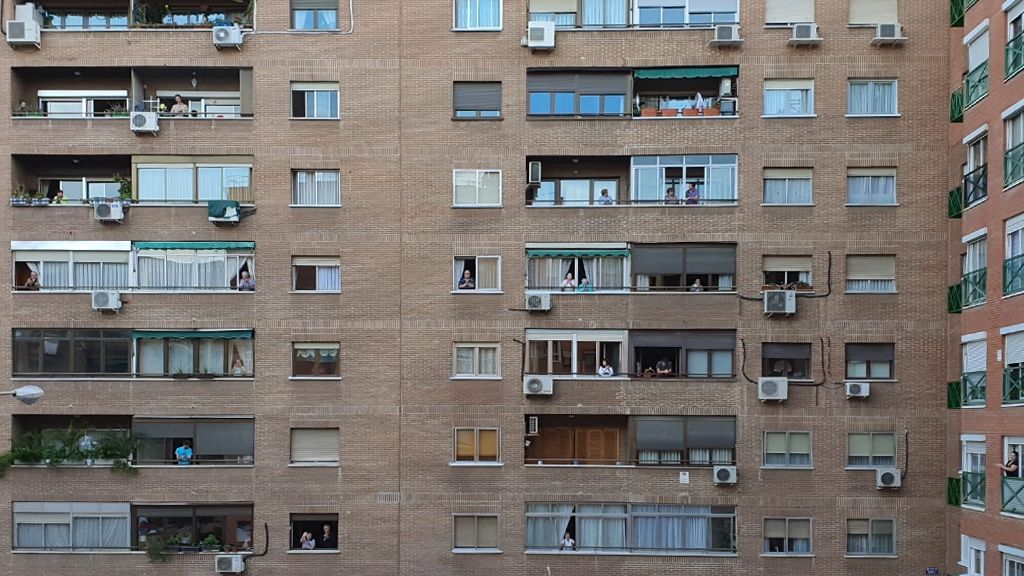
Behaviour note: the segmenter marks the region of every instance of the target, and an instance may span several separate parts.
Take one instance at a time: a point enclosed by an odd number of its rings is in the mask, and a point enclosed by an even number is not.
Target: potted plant
[[[215,535],[211,533],[200,542],[201,550],[208,551],[220,551],[221,545],[220,541]]]
[[[107,114],[112,117],[128,117],[130,114],[128,109],[126,105],[119,103],[113,103],[107,110]]]
[[[115,173],[112,178],[119,186],[118,194],[123,205],[127,206],[131,206],[133,192],[131,180],[128,178],[119,174]]]
[[[166,553],[168,542],[159,536],[147,536],[144,542],[145,544],[145,550],[150,561],[154,563],[163,562],[167,561]]]
[[[172,374],[172,378],[177,379],[187,379],[193,376],[192,374],[185,371],[179,368]]]
[[[17,188],[12,192],[11,201],[11,207],[23,207],[31,205],[31,198],[28,192],[22,184],[19,184]]]
[[[678,109],[674,108],[665,108],[660,110],[660,115],[663,117],[673,117],[678,116]]]
[[[204,367],[197,376],[200,379],[207,380],[211,380],[217,376],[206,369]]]
[[[645,104],[640,104],[640,117],[656,117],[658,114],[658,109],[654,107],[650,107]]]

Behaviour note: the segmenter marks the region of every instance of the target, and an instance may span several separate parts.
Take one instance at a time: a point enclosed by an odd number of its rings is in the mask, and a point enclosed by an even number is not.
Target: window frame
[[[230,508],[238,510],[248,509],[248,516],[224,516],[225,519],[230,517],[246,519],[250,529],[250,537],[254,526],[254,505],[250,503],[238,503],[234,502],[221,504],[205,503],[190,504],[131,504],[131,519],[130,526],[139,527],[140,510],[152,510],[157,509],[171,511],[191,511],[191,519],[193,546],[198,546],[203,536],[199,529],[199,519],[204,511],[209,509],[220,510]],[[132,530],[132,547],[144,547],[144,543],[140,543],[138,530]],[[239,548],[246,552],[253,551],[251,538],[249,548]],[[146,513],[152,515],[151,511]]]
[[[455,554],[473,554],[502,553],[500,545],[500,514],[478,513],[452,513],[452,547],[451,552]],[[492,547],[485,547],[479,546],[480,532],[479,522],[480,518],[494,518],[496,526],[496,546]],[[474,518],[474,546],[458,546],[457,536],[458,532],[457,524],[459,518]]]
[[[451,293],[455,294],[471,294],[476,293],[495,294],[499,294],[503,293],[502,279],[502,257],[499,255],[476,255],[472,256],[454,256],[452,264],[453,268],[452,272],[453,282]],[[495,260],[497,268],[497,286],[493,288],[479,288],[479,260]],[[473,261],[475,272],[473,278],[475,288],[469,289],[460,289],[458,285],[461,277],[455,273],[458,269],[458,263],[460,260],[469,261]]]
[[[299,82],[292,81],[289,86],[290,101],[289,104],[290,111],[289,120],[298,120],[335,121],[342,119],[340,92],[340,83],[332,81],[321,81]],[[310,116],[308,109],[305,116],[296,116],[294,97],[296,92],[308,93],[310,92],[314,93],[314,114],[316,114],[317,106],[317,99],[315,94],[322,93],[333,93],[337,108],[335,116]],[[314,88],[298,88],[295,86],[310,85],[316,84],[322,85],[322,89]]]
[[[342,207],[342,184],[341,171],[337,169],[293,169],[291,182],[292,184],[292,195],[289,207],[338,208]],[[319,202],[321,194],[319,176],[322,174],[335,174],[337,178],[337,192],[338,202],[335,204]],[[307,177],[312,177],[313,184],[316,189],[314,193],[318,203],[310,204],[299,203],[297,198],[298,190],[298,177],[300,173],[307,174]]]
[[[342,274],[340,258],[331,256],[313,256],[307,257],[297,256],[293,256],[291,260],[292,283],[291,288],[291,293],[308,294],[341,294],[343,291]],[[298,272],[295,268],[313,268],[315,276],[317,279],[320,268],[327,269],[333,268],[337,269],[338,281],[338,290],[302,289],[297,288],[298,276]],[[304,258],[313,258],[338,260],[338,264],[295,264],[296,259],[302,260]]]
[[[449,466],[457,467],[460,466],[503,466],[503,462],[501,458],[501,429],[497,426],[457,426],[452,428],[453,447],[453,451]],[[464,459],[460,459],[458,448],[459,450],[459,431],[472,431],[474,435],[474,454],[472,460]],[[495,460],[481,460],[481,432],[494,432],[495,436]]]
[[[639,155],[630,157],[629,203],[636,205],[664,205],[664,197],[670,184],[675,190],[680,198],[679,205],[685,207],[700,206],[727,207],[738,206],[741,187],[738,154],[709,153],[705,154],[662,155]],[[713,175],[716,169],[729,168],[729,179],[732,184],[732,198],[709,198],[709,183],[723,177]],[[656,170],[657,199],[640,198],[641,189],[638,184],[641,174],[649,170]],[[696,183],[699,196],[696,204],[686,204],[685,191],[690,183]],[[665,177],[668,170],[681,170],[681,177]],[[686,174],[691,170],[699,170],[703,172],[701,178],[694,178]],[[677,160],[682,158],[682,164]]]
[[[174,452],[176,445],[183,439],[188,439],[194,452],[193,456],[189,461],[188,467],[246,466],[251,468],[255,463],[256,443],[255,416],[224,418],[197,416],[185,418],[136,417],[132,419],[131,433],[142,440],[133,453],[135,466],[176,468],[180,466]],[[199,425],[229,425],[232,424],[248,424],[253,443],[248,446],[234,446],[240,453],[231,455],[227,460],[209,460],[203,453],[203,447],[199,440]],[[146,424],[155,425],[177,424],[191,427],[190,436],[183,437],[171,435],[151,436],[136,432],[137,426],[142,425],[143,430]],[[158,460],[143,459],[141,452],[147,442],[153,443],[147,449],[160,450],[159,444],[163,444],[163,451],[166,457]]]
[[[340,427],[335,426],[333,427],[295,426],[297,427],[289,427],[289,467],[340,467],[341,432]],[[338,450],[335,454],[335,459],[319,460],[296,460],[293,452],[294,436],[296,431],[305,431],[307,430],[328,430],[336,432]]]
[[[895,518],[847,518],[846,523],[846,528],[847,544],[845,554],[848,557],[893,557],[898,556],[897,545],[897,522]],[[854,553],[849,550],[850,521],[866,521],[869,523],[868,534],[868,542],[869,550],[872,546],[872,540],[875,535],[875,522],[889,522],[892,526],[891,538],[892,542],[892,553],[869,552],[863,553]]]
[[[762,108],[762,117],[767,118],[809,118],[816,117],[815,106],[815,101],[814,78],[809,79],[811,84],[809,88],[768,88],[767,83],[771,80],[789,80],[791,79],[776,79],[765,79],[765,85],[762,92],[763,103]],[[800,92],[801,106],[807,109],[807,112],[795,113],[771,113],[767,110],[768,94],[770,92],[783,92],[787,93],[796,92]],[[808,80],[794,78],[793,80]]]
[[[498,4],[498,27],[485,26],[469,27],[458,27],[458,5],[461,0],[453,0],[452,5],[452,32],[499,32],[503,30],[504,19],[503,15],[504,9],[504,0],[495,0]],[[464,0],[467,1],[475,1],[478,3],[486,0]]]
[[[685,348],[685,362],[686,371],[684,377],[688,379],[697,379],[720,380],[731,379],[736,377],[735,355],[735,349],[720,349],[688,348]],[[715,373],[713,368],[715,353],[728,353],[729,357],[730,373],[728,374]],[[703,374],[691,371],[690,354],[695,353],[699,355],[707,354],[706,358],[707,372]]]
[[[501,208],[503,205],[503,177],[501,169],[453,169],[452,174],[452,208]],[[475,187],[475,194],[476,202],[471,204],[460,204],[457,199],[457,175],[460,173],[474,173],[476,182]],[[480,195],[481,177],[488,173],[496,173],[498,177],[498,203],[480,203]]]
[[[341,379],[341,361],[340,350],[341,346],[340,342],[308,342],[310,341],[297,342],[293,341],[291,344],[290,380],[337,380]],[[298,374],[295,369],[296,357],[296,351],[301,349],[316,350],[316,356],[314,360],[314,369],[317,370],[321,365],[320,358],[323,357],[321,350],[335,350],[335,373],[326,375],[314,374]],[[316,348],[312,346],[323,346]]]
[[[75,552],[101,553],[120,550],[131,551],[133,529],[132,516],[130,505],[126,503],[95,502],[45,502],[13,501],[12,506],[11,543],[11,551],[54,552],[60,553]],[[126,531],[118,537],[124,546],[98,547],[75,546],[75,520],[80,518],[99,519],[124,519]],[[18,528],[22,525],[39,525],[46,526],[59,525],[68,527],[69,547],[27,547],[18,544]],[[87,507],[119,507],[124,511],[75,511],[76,505]],[[46,507],[52,509],[56,507],[67,509],[54,512],[31,511],[17,510],[26,506],[33,508]],[[62,519],[58,520],[57,515],[66,515],[66,522]],[[45,527],[43,537],[45,541]]]
[[[844,206],[849,207],[890,207],[899,206],[899,200],[897,170],[894,168],[890,169],[886,168],[878,168],[877,171],[882,171],[891,172],[891,174],[850,174],[851,171],[856,172],[862,169],[851,167],[847,169],[847,185],[846,198]],[[867,202],[851,202],[851,185],[854,178],[859,179],[867,178],[869,181],[869,188],[874,188],[870,186],[874,179],[892,179],[891,190],[892,188],[892,202],[883,203]]]
[[[132,168],[134,187],[131,200],[144,204],[155,205],[174,205],[191,204],[204,205],[210,201],[224,200],[229,198],[203,198],[202,181],[200,171],[204,169],[220,169],[223,183],[223,169],[248,169],[248,186],[244,194],[250,197],[247,201],[239,201],[244,205],[252,204],[252,198],[254,194],[253,162],[240,162],[232,163],[228,162],[210,163],[200,161],[176,163],[166,162],[141,162]],[[190,199],[167,199],[167,193],[166,170],[184,170],[186,169],[191,172],[192,195]],[[164,191],[163,198],[151,200],[142,196],[143,183],[141,174],[142,170],[162,170],[164,175]]]
[[[845,287],[844,293],[853,295],[870,294],[898,294],[898,289],[896,282],[896,256],[888,254],[847,254],[847,262],[851,256],[855,257],[882,257],[893,258],[893,263],[894,273],[891,279],[882,277],[876,278],[849,278],[849,267],[847,263],[846,270]],[[850,281],[855,282],[861,282],[865,281],[879,283],[886,282],[891,284],[891,289],[883,290],[854,290],[850,288]],[[890,284],[886,284],[885,287],[889,287]],[[882,285],[878,284],[876,287]]]
[[[762,468],[769,469],[791,469],[814,470],[813,451],[813,432],[809,431],[794,431],[764,430],[762,437]],[[781,454],[785,454],[786,464],[772,464],[768,463],[768,436],[771,434],[785,434],[786,452]],[[792,455],[801,453],[794,453],[791,446],[790,437],[799,434],[807,436],[808,450],[807,454],[808,464],[799,464],[791,463]]]
[[[288,553],[312,554],[319,553],[338,553],[341,548],[340,521],[338,513],[289,513],[289,542]],[[301,534],[296,534],[295,525],[296,521],[306,523],[329,524],[333,524],[333,531],[334,537],[337,543],[334,548],[316,548],[309,550],[294,546],[300,537],[301,539]],[[323,531],[314,533],[314,538],[319,534]]]
[[[192,344],[192,370],[185,373],[191,376],[202,374],[209,374],[216,378],[253,378],[255,374],[255,334],[250,330],[250,338],[233,338],[229,339],[221,338],[142,338],[133,336],[132,340],[133,366],[133,376],[143,378],[152,378],[171,377],[179,372],[172,372],[172,359],[171,344],[175,342],[184,342]],[[249,348],[252,355],[250,368],[241,375],[235,377],[232,373],[232,352],[229,348],[233,342],[249,340]],[[143,343],[153,343],[162,342],[162,373],[141,372],[142,350]],[[225,368],[225,372],[204,372],[202,353],[204,343],[210,342],[223,344],[223,364]],[[196,335],[201,335],[203,330],[195,330]],[[244,351],[239,351],[242,356],[244,370]]]
[[[551,375],[555,380],[592,379],[598,378],[597,370],[601,360],[596,360],[593,375],[576,371],[581,364],[580,343],[593,343],[596,350],[600,350],[600,346],[609,343],[619,345],[619,356],[614,361],[609,358],[609,362],[616,370],[616,378],[622,373],[622,368],[628,365],[629,338],[627,330],[587,330],[557,329],[553,330],[541,329],[526,329],[526,374]],[[547,344],[547,372],[531,372],[530,367],[532,359],[530,345],[534,342],[543,342]],[[552,372],[557,356],[561,357],[561,352],[554,354],[556,342],[569,342],[571,369],[570,373],[558,373]]]
[[[852,381],[877,381],[884,382],[896,380],[895,367],[896,352],[895,343],[857,342],[848,342],[844,348],[845,372],[845,380]],[[848,348],[850,344],[861,345],[877,345],[892,346],[892,359],[887,361],[883,360],[852,360],[852,362],[862,362],[866,363],[866,375],[862,377],[856,376],[851,376],[850,367],[849,350]],[[889,374],[888,378],[874,377],[871,376],[874,363],[885,363],[888,362],[889,366],[888,370]]]
[[[502,378],[501,373],[501,346],[499,342],[456,342],[453,344],[452,367],[452,374],[451,379],[486,380],[499,380]],[[469,349],[473,351],[473,355],[474,373],[458,373],[458,359],[457,354],[460,349]],[[481,372],[480,351],[483,349],[494,349],[496,374],[488,374]]]
[[[859,432],[848,432],[846,440],[846,461],[845,468],[852,470],[876,470],[880,468],[886,468],[895,467],[898,461],[899,451],[895,432],[857,431]],[[850,440],[853,435],[867,435],[871,446],[871,452],[868,456],[869,460],[869,464],[851,464],[850,458],[854,457],[850,452]],[[874,438],[877,436],[891,436],[893,441],[894,449],[892,457],[892,463],[881,463],[875,461],[879,458],[890,458],[886,455],[876,455],[874,452]]]
[[[780,206],[814,206],[814,191],[813,176],[808,178],[784,177],[786,178],[766,177],[762,177],[762,205],[771,207]],[[789,202],[791,183],[794,181],[807,182],[810,186],[810,202]],[[786,202],[769,202],[767,196],[767,181],[780,181],[785,182],[786,190]]]
[[[340,10],[337,7],[333,8],[297,8],[293,6],[289,6],[290,26],[289,31],[306,32],[322,32],[339,31],[340,29],[338,18]],[[312,12],[314,25],[312,28],[302,28],[298,27],[296,17],[296,12]],[[319,20],[320,12],[334,12],[335,27],[331,28],[323,28],[319,27]]]
[[[504,95],[504,86],[502,81],[490,81],[458,80],[452,82],[452,114],[453,120],[474,120],[489,121],[500,120],[504,118],[502,107]],[[471,85],[474,84],[497,84],[499,92],[498,110],[461,110],[456,107],[457,92],[459,85]]]
[[[58,329],[20,328],[12,328],[11,333],[12,352],[11,369],[11,377],[32,377],[54,379],[89,377],[107,377],[111,376],[129,378],[135,376],[134,340],[130,329],[106,328],[99,329],[100,336],[78,336],[79,332],[91,332],[95,329],[75,328]],[[78,372],[74,370],[78,352],[82,347],[75,344],[82,341],[100,342],[100,363],[104,368],[107,363],[106,359],[107,343],[116,343],[126,346],[126,355],[125,370],[121,372]],[[72,371],[66,373],[45,371],[45,343],[54,341],[67,343],[70,355],[67,362]],[[18,343],[38,343],[37,357],[35,364],[39,371],[33,372],[18,371]],[[66,332],[69,336],[46,336],[47,332]],[[19,338],[18,332],[35,332],[40,335],[24,335]],[[120,332],[125,335],[106,336],[108,332]]]
[[[762,556],[779,557],[785,557],[796,556],[801,557],[814,556],[813,537],[813,519],[810,517],[764,517],[762,520]],[[769,520],[781,520],[785,522],[785,534],[783,541],[785,550],[781,551],[770,551],[768,542],[769,538],[765,534],[766,525]],[[802,552],[789,550],[792,540],[796,539],[790,537],[790,522],[804,522],[807,521],[808,545],[808,551]]]
[[[901,116],[899,104],[899,82],[897,78],[849,78],[847,81],[848,86],[847,93],[847,107],[846,118],[869,118],[873,117],[886,118],[892,118]],[[852,89],[854,84],[866,84],[870,86],[877,84],[887,84],[892,86],[893,112],[887,113],[872,112],[862,113],[855,113],[851,112],[852,98]]]

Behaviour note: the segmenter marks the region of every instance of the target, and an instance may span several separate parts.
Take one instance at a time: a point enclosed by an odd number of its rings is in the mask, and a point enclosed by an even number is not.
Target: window
[[[160,165],[147,163],[138,165],[135,196],[141,202],[168,203],[185,203],[206,202],[212,200],[233,200],[245,203],[252,203],[251,184],[252,165],[233,164],[213,165],[182,163]]]
[[[708,552],[736,552],[735,525],[735,507],[668,504],[562,503],[526,503],[526,550],[559,551],[566,532],[576,541],[576,552],[587,554],[606,552],[626,552],[640,554],[698,554]]]
[[[1007,295],[1014,294],[1024,291],[1024,213],[1007,220],[1005,226],[1005,238],[1004,285],[1003,292]]]
[[[336,293],[341,292],[341,279],[340,260],[335,257],[292,257],[293,290],[300,292],[317,292]]]
[[[73,376],[97,376],[113,374],[126,375],[130,373],[131,342],[131,331],[115,329],[13,329],[13,376],[43,376],[50,377]]]
[[[776,343],[764,342],[762,346],[762,376],[780,376],[797,380],[811,380],[811,343]]]
[[[499,463],[499,430],[495,428],[455,428],[455,447],[454,462],[477,463]]]
[[[64,192],[64,202],[72,201],[114,198],[119,198],[120,185],[108,177],[87,176],[79,178],[39,178],[39,190],[52,199],[56,194],[58,190]]]
[[[494,292],[501,291],[501,261],[499,256],[478,256],[476,257],[458,257],[454,258],[453,281],[453,291]]]
[[[896,170],[888,168],[848,168],[848,188],[847,205],[896,205]]]
[[[250,417],[227,419],[197,419],[186,418],[176,419],[136,418],[133,423],[132,435],[140,439],[136,452],[135,464],[144,465],[229,465],[254,464],[254,420]],[[185,461],[176,455],[176,449],[187,443],[192,449],[193,456]]]
[[[736,249],[735,244],[634,244],[631,251],[632,290],[640,292],[655,291],[680,291],[694,292],[717,291],[730,292],[735,291]]]
[[[528,115],[539,116],[623,116],[627,114],[626,106],[630,74],[622,72],[600,72],[558,73],[535,71],[528,71],[527,76],[528,104]],[[613,0],[585,0],[596,3]]]
[[[847,519],[847,554],[852,556],[895,555],[895,520],[889,519]]]
[[[291,85],[292,105],[291,118],[320,119],[339,119],[339,86],[337,82],[293,82]]]
[[[292,343],[292,377],[315,377],[336,378],[340,376],[339,352],[340,348],[340,343]]]
[[[894,432],[870,432],[866,433],[848,433],[848,456],[847,467],[854,468],[874,468],[895,466],[896,456],[896,445]]]
[[[767,0],[765,10],[765,24],[769,26],[789,26],[796,23],[815,23],[814,0]]]
[[[59,250],[36,249],[32,250],[13,249],[14,270],[13,285],[16,290],[79,290],[84,291],[105,289],[122,290],[130,288],[129,271],[130,253],[125,242],[125,249],[117,251],[111,250],[97,251],[75,250],[67,250],[68,243],[58,243],[64,248]],[[31,287],[30,278],[34,272],[38,278],[38,288]]]
[[[961,434],[961,483],[962,487],[960,496],[962,505],[984,509],[985,505],[986,444],[984,435]],[[965,403],[971,396],[965,393]]]
[[[453,552],[473,550],[498,551],[498,517],[494,515],[472,515],[458,514],[453,516],[454,532]]]
[[[983,334],[980,339],[962,343],[962,371],[961,380],[963,405],[985,405],[987,350],[986,342]]]
[[[128,104],[128,90],[38,90],[37,95],[39,99],[39,109],[45,116],[53,118],[87,118],[105,116],[112,112],[116,107],[127,108]]]
[[[299,30],[338,30],[338,0],[291,0],[292,16],[292,28]]]
[[[500,346],[496,344],[485,344],[455,343],[453,366],[453,377],[480,377],[500,377]]]
[[[984,279],[987,265],[987,236],[982,236],[967,243],[965,253],[962,258],[962,268],[963,272],[962,285],[963,294],[962,301],[964,306],[979,304],[984,302],[986,298],[986,291]]]
[[[239,281],[243,273],[248,274],[251,280],[255,278],[254,261],[255,244],[251,242],[136,242],[134,248],[137,260],[137,277],[139,288],[166,291],[207,291],[239,289]]]
[[[964,43],[968,49],[968,73],[965,78],[965,106],[971,106],[987,95],[989,88],[989,46],[990,36],[988,28],[988,19],[965,36]]]
[[[128,12],[102,11],[89,10],[87,14],[81,11],[59,10],[45,10],[44,27],[52,29],[65,30],[128,30]]]
[[[632,203],[664,205],[670,189],[681,206],[734,204],[738,201],[737,184],[737,156],[728,154],[713,155],[659,156],[636,156],[632,158]],[[695,191],[690,193],[691,184]]]
[[[528,374],[552,374],[570,378],[578,376],[583,377],[596,377],[601,360],[607,360],[617,375],[627,363],[624,358],[626,333],[620,330],[583,330],[579,331],[563,330],[538,330],[528,329],[526,334],[527,340],[527,361],[526,370]]]
[[[73,502],[13,502],[14,530],[13,548],[17,550],[73,550],[77,551],[126,550],[130,548],[131,520],[130,505],[125,503]]]
[[[812,444],[810,432],[765,432],[764,439],[764,453],[763,466],[767,468],[810,468],[812,464]]]
[[[501,82],[454,82],[453,87],[453,113],[456,118],[501,118],[501,110],[502,86]]]
[[[812,193],[812,169],[792,169],[764,168],[764,180],[763,203],[767,205],[809,205],[813,204]]]
[[[538,415],[526,417],[526,425],[530,424],[531,419],[536,419],[538,435],[528,437],[530,441],[524,452],[524,463],[532,465],[625,465],[630,457],[626,455],[625,441],[627,437],[628,421],[627,416],[610,416],[582,417],[578,418],[574,415]],[[679,460],[678,454],[674,460]]]
[[[629,255],[628,249],[618,248],[598,249],[552,248],[527,249],[527,269],[526,290],[537,291],[583,292],[610,290],[623,290],[625,265]]]
[[[1004,339],[1004,360],[1005,364],[1004,375],[1005,386],[1002,403],[1006,405],[1024,403],[1024,385],[1019,383],[1024,376],[1024,330],[1005,334]],[[1018,383],[1016,386],[1012,384],[1015,379]],[[1019,453],[1024,457],[1024,452]]]
[[[636,330],[630,332],[633,374],[637,376],[652,377],[690,377],[697,378],[732,377],[732,360],[736,339],[735,331],[697,330]]]
[[[341,206],[340,175],[338,170],[301,170],[293,172],[293,185],[292,204],[296,206],[319,206],[336,207]]]
[[[251,377],[253,373],[253,336],[251,330],[162,331],[136,330],[131,333],[137,348],[136,371],[138,375],[165,376],[224,376]]]
[[[455,0],[455,20],[454,29],[459,30],[500,30],[502,26],[502,0]]]
[[[849,23],[852,26],[872,26],[878,24],[898,23],[897,10],[897,0],[850,0]]]
[[[1024,180],[1024,110],[1020,110],[1005,119],[1006,137],[1004,160],[1004,188],[1009,188]],[[1021,66],[1024,67],[1024,36],[1020,42],[1020,56]],[[1019,4],[1018,8],[1024,9],[1024,5]]]
[[[335,428],[291,428],[290,458],[291,464],[304,464],[308,465],[323,464],[332,464],[336,465],[339,461],[339,430]]]
[[[887,255],[848,255],[846,259],[847,276],[846,293],[896,293],[895,270],[895,256]]]
[[[698,416],[662,417],[639,417],[635,418],[637,461],[638,465],[697,466],[730,465],[735,462],[736,436],[736,423],[734,417],[702,417]]]
[[[766,79],[764,86],[764,116],[805,116],[814,114],[814,102],[813,79]]]
[[[691,378],[727,378],[733,375],[732,363],[733,359],[733,350],[717,350],[687,349],[687,368],[686,377]]]
[[[291,534],[290,539],[290,550],[307,552],[324,551],[337,551],[339,547],[339,529],[338,514],[291,514],[290,519]]]
[[[215,505],[149,505],[132,507],[132,526],[137,528],[137,536],[133,538],[133,545],[144,548],[149,537],[156,536],[170,542],[177,540],[180,546],[197,546],[212,534],[223,547],[229,547],[241,551],[251,551],[253,534],[253,505],[217,504]]]
[[[850,80],[848,94],[848,116],[893,116],[898,114],[897,101],[897,80]]]
[[[806,289],[814,287],[811,274],[812,268],[812,256],[769,256],[765,255],[763,261],[764,289],[794,289],[801,288]]]
[[[764,518],[764,544],[763,553],[777,555],[800,554],[811,554],[811,518]]]
[[[1003,556],[1004,561],[1003,576],[1024,576],[1024,553],[1019,556],[1009,554],[1004,551]]]
[[[454,207],[501,207],[501,170],[455,170],[453,174],[454,194]]]
[[[894,378],[893,364],[894,360],[894,345],[886,343],[876,344],[848,343],[846,347],[846,379],[873,379],[888,380]]]
[[[620,202],[618,197],[619,187],[619,179],[559,178],[543,180],[535,191],[532,200],[528,200],[528,205],[535,206],[613,206]]]

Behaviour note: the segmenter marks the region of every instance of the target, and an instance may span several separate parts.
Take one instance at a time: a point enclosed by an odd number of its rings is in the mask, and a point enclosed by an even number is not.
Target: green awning
[[[252,339],[252,330],[247,330],[201,331],[186,331],[136,330],[132,332],[132,339]]]
[[[738,76],[738,66],[713,66],[711,67],[690,67],[668,68],[638,69],[633,72],[636,79],[675,79],[698,78],[713,78],[734,77]]]
[[[223,218],[228,208],[232,208],[236,210],[239,208],[239,202],[231,200],[208,200],[208,217],[213,218]]]
[[[527,250],[527,258],[542,257],[582,257],[586,258],[601,257],[629,257],[629,249],[537,249],[535,250]]]
[[[138,250],[172,249],[191,250],[224,249],[255,249],[255,242],[249,242],[235,241],[233,242],[135,242],[134,247]]]

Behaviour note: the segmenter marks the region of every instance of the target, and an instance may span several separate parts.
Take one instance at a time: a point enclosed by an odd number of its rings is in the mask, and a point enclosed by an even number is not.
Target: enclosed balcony
[[[971,107],[987,95],[989,91],[989,62],[985,61],[977,66],[967,74],[964,80],[965,102],[965,109]]]
[[[1004,261],[1003,272],[1003,291],[1004,295],[1016,294],[1024,291],[1024,253],[1012,257]]]
[[[708,67],[689,67],[638,69],[633,72],[634,115],[643,118],[655,118],[733,116],[738,114],[737,84],[738,66],[712,66]]]
[[[1024,404],[1024,364],[1018,363],[1005,368],[1003,372],[1003,394],[1002,403],[1005,405],[1017,405]]]
[[[134,444],[131,438],[131,417],[120,415],[94,415],[82,416],[60,415],[14,415],[12,422],[12,448],[6,455],[0,455],[0,462],[6,459],[9,464],[61,466],[113,466],[117,460],[123,468],[128,465],[134,450]]]
[[[554,415],[533,416],[540,424],[535,434],[528,434],[524,463],[538,465],[626,465],[632,463],[627,453],[627,416]]]
[[[44,29],[64,31],[116,31],[131,28],[155,29],[160,28],[187,29],[194,28],[198,29],[209,28],[215,25],[238,25],[244,27],[252,27],[252,3],[248,0],[217,0],[202,2],[175,0],[53,0],[45,2],[44,17]]]
[[[632,3],[625,0],[529,0],[529,21],[553,21],[557,30],[610,30],[631,28],[662,29],[707,28],[717,24],[739,23],[738,0],[638,0]]]
[[[138,466],[197,466],[252,465],[254,461],[254,420],[250,417],[224,418],[177,418],[135,417],[132,427],[133,435],[139,440],[134,463]],[[178,450],[183,446],[189,446],[189,451]]]

